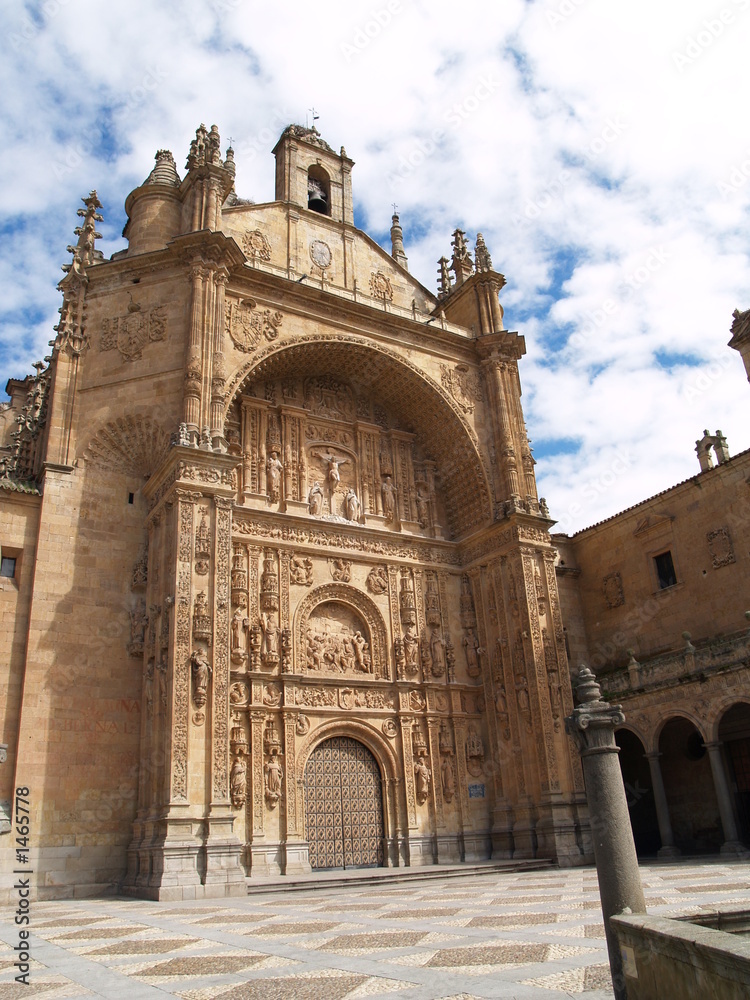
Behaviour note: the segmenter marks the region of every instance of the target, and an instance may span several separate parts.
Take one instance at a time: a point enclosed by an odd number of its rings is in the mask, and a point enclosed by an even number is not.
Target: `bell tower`
[[[286,202],[298,208],[307,209],[336,221],[353,225],[353,214],[351,176],[352,160],[348,158],[343,147],[338,155],[325,141],[316,128],[308,128],[297,125],[290,125],[285,129],[273,151],[276,161],[275,200]]]

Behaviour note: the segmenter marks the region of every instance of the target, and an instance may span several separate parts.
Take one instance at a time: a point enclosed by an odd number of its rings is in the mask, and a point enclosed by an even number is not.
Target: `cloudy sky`
[[[238,195],[261,201],[273,199],[273,145],[284,126],[317,112],[322,136],[353,158],[356,223],[387,247],[392,201],[398,204],[412,273],[435,292],[436,260],[450,249],[453,228],[483,232],[496,268],[508,278],[502,299],[508,328],[525,334],[528,353],[521,366],[526,417],[535,452],[540,488],[562,530],[573,532],[696,473],[694,444],[704,428],[724,430],[732,454],[749,447],[748,387],[740,357],[727,347],[732,310],[750,308],[750,76],[747,72],[750,0],[656,4],[651,0],[463,0],[332,0],[317,4],[292,0],[273,6],[253,0],[50,0],[23,3],[4,0],[5,40],[0,92],[5,128],[0,189],[0,379],[23,377],[46,352],[60,301],[56,289],[82,196],[95,187],[103,204],[102,248],[106,256],[123,247],[124,196],[148,175],[157,148],[171,148],[181,170],[196,125],[216,123],[236,149]]]

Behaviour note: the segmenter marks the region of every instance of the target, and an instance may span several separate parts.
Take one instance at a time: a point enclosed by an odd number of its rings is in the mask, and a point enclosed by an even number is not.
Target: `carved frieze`
[[[99,347],[102,352],[114,349],[118,350],[125,362],[133,362],[141,359],[145,345],[150,342],[165,340],[167,329],[166,309],[162,306],[144,312],[141,306],[131,300],[126,313],[120,316],[102,319]]]

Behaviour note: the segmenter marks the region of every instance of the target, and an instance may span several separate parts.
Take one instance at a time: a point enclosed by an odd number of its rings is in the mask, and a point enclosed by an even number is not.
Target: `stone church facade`
[[[352,159],[328,146],[316,130],[289,126],[276,145],[276,200],[255,205],[235,195],[233,151],[222,154],[218,131],[199,127],[181,178],[170,153],[159,150],[152,174],[126,199],[128,247],[105,261],[96,247],[100,205],[95,192],[85,198],[51,353],[26,380],[11,380],[2,422],[0,632],[6,707],[0,798],[10,801],[14,786],[29,788],[37,893],[45,898],[113,890],[162,900],[244,893],[248,876],[366,865],[398,866],[540,856],[573,866],[593,857],[580,766],[563,728],[572,700],[549,512],[538,493],[522,412],[518,364],[525,351],[523,336],[505,329],[499,295],[505,282],[478,233],[472,253],[461,230],[439,265],[439,291],[433,295],[410,275],[398,218],[394,214],[389,254],[353,225]]]

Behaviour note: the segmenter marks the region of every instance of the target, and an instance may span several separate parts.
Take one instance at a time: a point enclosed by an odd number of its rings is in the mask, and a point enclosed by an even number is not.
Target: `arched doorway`
[[[356,739],[340,736],[324,740],[312,752],[306,764],[304,775],[306,829],[309,846],[309,859],[312,869],[339,869],[382,866],[384,862],[384,832],[382,782],[380,769],[375,758],[368,748]]]
[[[723,743],[729,768],[731,786],[734,796],[739,839],[746,845],[750,845],[750,705],[743,703],[734,704],[722,717],[718,729],[719,740]]]
[[[692,721],[683,717],[673,717],[664,725],[659,739],[660,762],[676,846],[685,854],[718,853],[723,841],[722,828],[709,757],[704,746],[704,738]]]
[[[637,735],[624,727],[615,733],[615,741],[620,750],[619,758],[636,850],[639,856],[655,855],[661,846],[661,841],[656,810],[650,769],[643,744]]]

